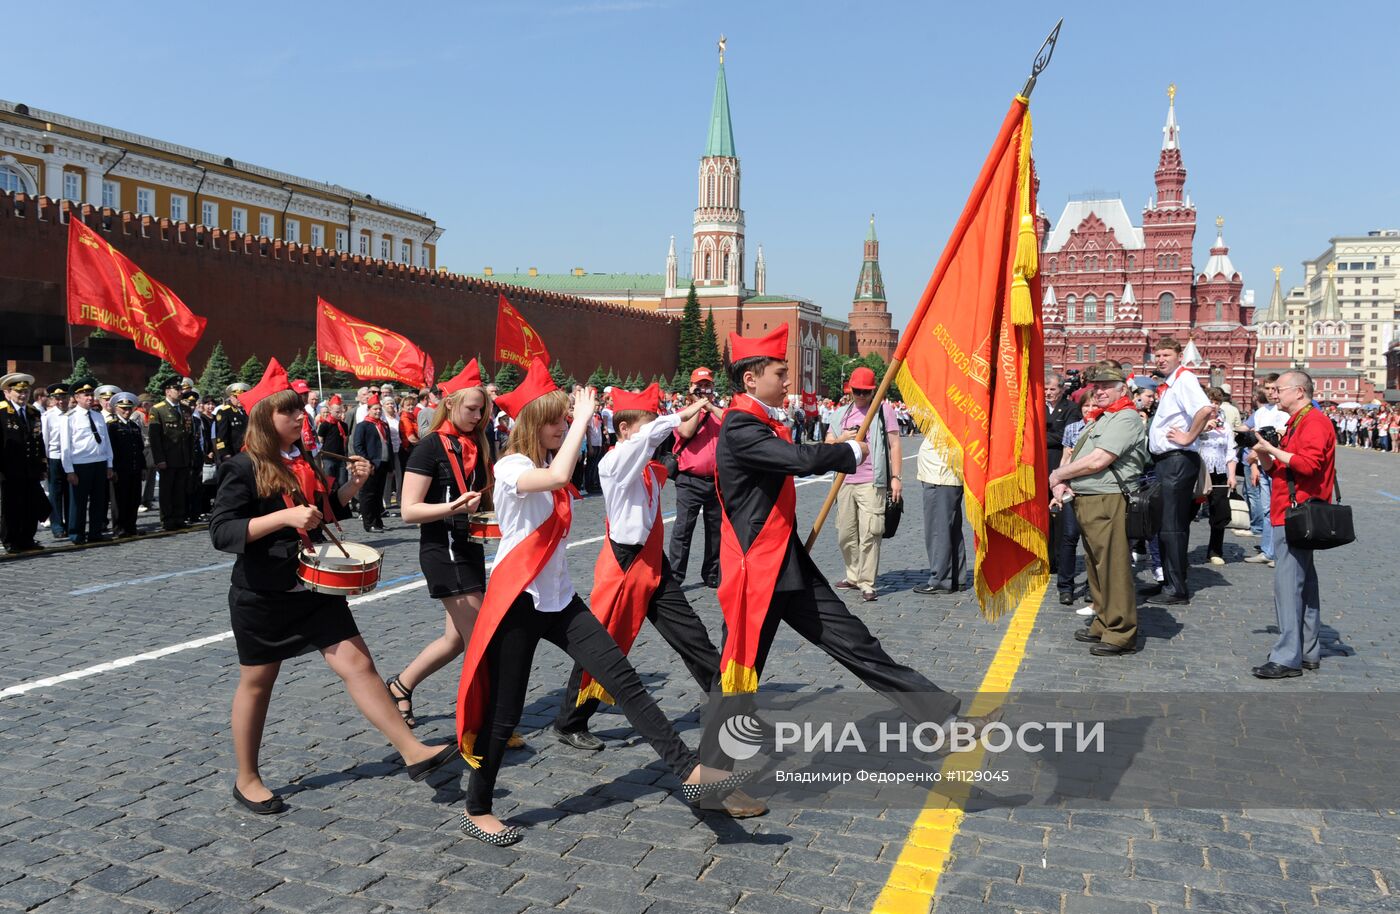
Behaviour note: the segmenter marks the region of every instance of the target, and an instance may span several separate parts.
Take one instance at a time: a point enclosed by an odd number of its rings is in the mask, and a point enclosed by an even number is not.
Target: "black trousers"
[[[40,481],[32,475],[32,468],[27,466],[18,470],[11,468],[4,482],[0,482],[0,538],[7,546],[22,547],[35,543],[38,526],[42,518],[45,501],[44,494]],[[68,488],[65,479],[62,487]]]
[[[360,514],[365,530],[370,530],[373,525],[382,524],[384,513],[384,489],[392,468],[388,460],[373,467],[358,496]]]
[[[202,478],[203,460],[190,468],[186,481],[186,511],[185,522],[190,523],[197,522],[202,514],[206,513],[209,509],[204,503],[204,492],[205,488]]]
[[[143,482],[141,471],[127,471],[118,473],[113,483],[114,499],[113,503],[116,531],[119,535],[134,534],[137,528],[137,518]]]
[[[697,760],[644,688],[638,676],[610,635],[577,595],[561,612],[538,612],[529,593],[522,593],[506,613],[485,652],[491,693],[476,745],[481,765],[472,770],[467,790],[467,812],[476,816],[491,812],[495,784],[509,738],[519,723],[524,705],[534,653],[540,640],[547,640],[581,663],[619,703],[637,732],[646,740],[679,778],[688,777]]]
[[[718,673],[719,653],[711,641],[706,628],[673,578],[667,562],[663,556],[660,583],[650,602],[646,617],[679,656],[703,693],[708,694],[715,685]],[[577,699],[584,670],[582,665],[576,663],[570,676],[566,693],[554,725],[563,732],[577,732],[587,730],[590,719],[599,705],[599,699],[591,698],[579,705]],[[621,545],[608,541],[625,571],[642,547]]]
[[[1057,546],[1057,589],[1062,593],[1069,593],[1073,595],[1076,591],[1077,552],[1081,533],[1074,507],[1074,502],[1070,501],[1064,504],[1056,517],[1060,536]]]
[[[1208,556],[1223,556],[1223,545],[1224,535],[1232,516],[1229,497],[1231,491],[1227,486],[1228,474],[1224,472],[1211,473],[1212,488],[1209,500],[1209,514],[1210,532]]]
[[[1156,473],[1161,487],[1163,510],[1159,539],[1166,590],[1173,595],[1189,599],[1187,552],[1189,547],[1189,527],[1196,510],[1194,498],[1201,466],[1201,459],[1198,453],[1184,450],[1173,450],[1155,456]]]
[[[48,496],[51,508],[50,519],[50,532],[56,538],[66,537],[66,528],[69,500],[69,488],[60,458],[48,458]]]
[[[587,448],[584,480],[584,487],[590,493],[601,493],[601,488],[599,473],[599,463],[605,453],[602,447],[591,447]]]
[[[67,529],[70,539],[76,542],[87,541],[90,526],[92,534],[100,533],[107,510],[108,493],[107,464],[101,461],[87,463],[74,463],[74,473],[78,480],[76,485],[70,485],[69,515]]]
[[[679,472],[676,479],[676,513],[667,550],[667,558],[678,584],[684,581],[688,565],[692,538],[698,516],[703,512],[704,534],[704,546],[701,576],[705,582],[719,578],[720,506],[713,478]]]
[[[960,709],[960,700],[911,668],[893,660],[860,618],[856,617],[822,577],[808,577],[805,590],[776,592],[760,634],[755,670],[760,678],[780,622],[786,622],[800,635],[817,646],[877,692],[881,693],[917,722],[943,723]],[[718,747],[718,730],[733,714],[748,713],[754,703],[754,694],[726,695],[711,705],[699,754],[702,763],[723,768],[732,767],[733,761]]]
[[[167,465],[166,469],[160,471],[159,500],[162,523],[165,529],[175,529],[187,523],[189,482],[191,467],[174,467]]]

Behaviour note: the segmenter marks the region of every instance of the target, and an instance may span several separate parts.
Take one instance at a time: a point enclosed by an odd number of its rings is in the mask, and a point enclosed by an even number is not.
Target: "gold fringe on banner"
[[[596,699],[603,703],[610,704],[617,704],[614,700],[604,688],[596,680],[592,680],[587,686],[580,690],[577,697],[576,706],[581,706],[587,701],[591,699]]]
[[[1019,224],[1017,229],[1016,250],[1011,291],[1011,316],[1014,324],[1022,326],[1031,325],[1035,319],[1028,280],[1038,274],[1038,244],[1034,215],[1030,210],[1032,125],[1028,106],[1023,116],[1019,140],[1018,166]]]

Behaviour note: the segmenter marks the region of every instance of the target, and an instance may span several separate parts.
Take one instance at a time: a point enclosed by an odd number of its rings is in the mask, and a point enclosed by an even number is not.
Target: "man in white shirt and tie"
[[[1166,336],[1155,345],[1153,353],[1157,374],[1165,380],[1158,388],[1158,405],[1149,429],[1149,449],[1153,455],[1162,498],[1162,519],[1159,537],[1165,582],[1142,589],[1149,604],[1180,605],[1190,603],[1187,560],[1190,521],[1195,509],[1195,495],[1201,469],[1198,441],[1214,411],[1198,379],[1181,364],[1181,343]]]
[[[67,528],[70,541],[79,546],[91,540],[99,541],[111,538],[100,533],[102,518],[106,516],[109,483],[113,476],[113,454],[106,424],[94,406],[93,383],[85,379],[74,385],[73,406],[59,421],[60,458],[69,486],[69,512]],[[91,537],[87,534],[90,524],[93,532]]]

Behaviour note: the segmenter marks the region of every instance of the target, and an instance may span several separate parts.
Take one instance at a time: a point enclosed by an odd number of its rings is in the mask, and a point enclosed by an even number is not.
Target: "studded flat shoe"
[[[493,846],[506,847],[516,844],[524,837],[524,831],[518,827],[511,826],[498,833],[487,832],[475,824],[464,812],[461,818],[460,830],[466,835]]]
[[[719,781],[705,784],[682,784],[682,797],[689,803],[693,805],[711,797],[723,796],[742,786],[753,774],[753,770],[740,770]]]

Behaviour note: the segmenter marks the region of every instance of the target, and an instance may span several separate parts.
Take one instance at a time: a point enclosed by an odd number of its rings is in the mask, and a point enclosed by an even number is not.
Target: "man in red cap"
[[[701,366],[691,373],[689,403],[701,402],[705,404],[697,414],[681,422],[675,432],[678,473],[675,482],[676,510],[667,557],[676,584],[682,584],[685,578],[697,516],[704,512],[704,548],[700,576],[711,589],[719,586],[720,508],[715,486],[715,454],[723,412],[714,402],[713,374],[710,368]]]
[[[858,589],[866,601],[875,601],[881,542],[885,531],[884,521],[886,497],[896,502],[902,499],[902,485],[899,474],[903,458],[897,417],[892,406],[885,401],[868,429],[866,439],[871,451],[855,472],[847,475],[838,496],[837,530],[839,543],[846,567],[845,577],[835,585],[840,589]],[[833,419],[833,426],[825,438],[828,443],[834,442],[837,435],[858,430],[869,412],[877,384],[874,372],[869,367],[859,366],[851,374],[852,403],[838,410]]]
[[[736,394],[724,416],[716,454],[717,483],[722,506],[721,580],[719,599],[727,628],[720,666],[721,703],[711,709],[700,751],[702,760],[726,760],[718,738],[724,723],[750,707],[779,622],[785,622],[919,722],[955,723],[960,702],[918,672],[893,660],[864,624],[835,593],[804,548],[796,530],[794,476],[836,471],[851,474],[868,455],[870,447],[845,431],[834,444],[793,445],[782,408],[788,390],[787,324],[758,340],[729,335],[730,377]],[[978,734],[991,718],[970,721]]]

